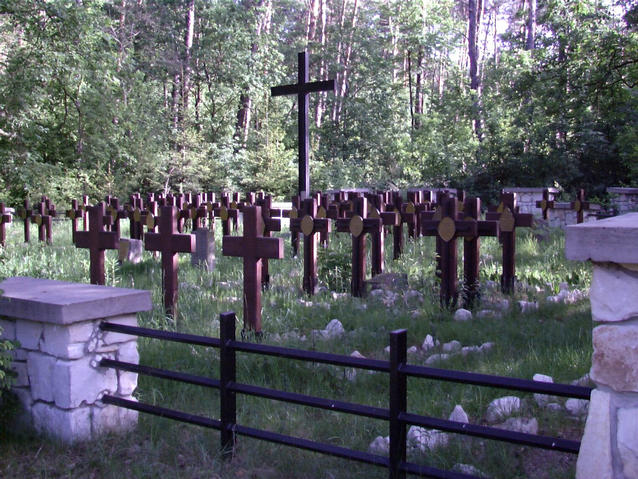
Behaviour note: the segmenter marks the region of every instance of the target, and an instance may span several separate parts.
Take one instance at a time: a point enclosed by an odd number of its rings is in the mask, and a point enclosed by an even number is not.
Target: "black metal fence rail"
[[[406,473],[435,478],[456,479],[471,479],[475,476],[407,462],[406,426],[413,425],[466,435],[577,454],[581,445],[578,441],[528,434],[414,414],[407,412],[407,377],[439,380],[589,400],[592,388],[425,367],[407,364],[407,331],[400,330],[390,333],[390,361],[383,361],[236,341],[235,334],[236,318],[234,312],[220,314],[220,339],[102,322],[101,330],[216,348],[220,348],[219,380],[211,378],[102,358],[101,366],[217,389],[220,391],[220,416],[219,420],[107,395],[103,396],[103,402],[204,427],[220,430],[222,448],[225,455],[232,455],[238,434],[245,436],[387,468],[391,478],[404,478]],[[311,407],[388,421],[389,425],[390,452],[388,457],[243,426],[236,422],[236,393]],[[236,382],[236,356],[238,352],[383,372],[390,375],[389,404],[388,409],[294,393]]]

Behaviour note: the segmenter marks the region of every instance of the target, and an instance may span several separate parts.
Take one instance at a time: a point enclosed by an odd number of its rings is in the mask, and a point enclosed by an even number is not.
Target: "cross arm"
[[[274,238],[260,237],[254,238],[254,242],[247,243],[245,237],[229,236],[222,237],[222,246],[223,254],[227,256],[242,257],[249,257],[275,259],[280,259],[284,257],[284,244],[282,238]],[[253,248],[247,245],[252,243]]]

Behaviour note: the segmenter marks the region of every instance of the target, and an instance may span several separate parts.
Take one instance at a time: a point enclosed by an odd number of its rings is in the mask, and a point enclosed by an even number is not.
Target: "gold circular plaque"
[[[515,225],[515,218],[511,210],[506,206],[504,210],[501,214],[499,223],[499,227],[500,231],[505,232],[510,232],[514,231]]]
[[[33,222],[39,226],[43,225],[42,224],[42,216],[38,214],[33,217],[34,218]]]
[[[438,235],[446,242],[448,242],[455,237],[455,222],[449,217],[445,217],[439,222],[437,230],[438,230]]]
[[[75,219],[75,211],[71,209],[66,211],[66,216],[71,219]]]
[[[544,211],[545,210],[547,209],[547,202],[544,198],[540,203],[540,209]]]
[[[133,212],[133,218],[135,222],[139,223],[141,220],[141,213],[140,209],[136,207],[134,211]]]
[[[576,212],[580,212],[582,209],[582,204],[579,199],[574,202],[574,206],[573,208]]]
[[[301,230],[305,236],[309,236],[312,234],[314,227],[314,223],[313,219],[310,215],[306,215],[302,218],[301,223]]]
[[[317,218],[326,218],[327,214],[326,210],[323,206],[319,206],[318,210],[317,211]]]
[[[290,211],[290,213],[289,217],[292,218],[298,218],[298,212],[297,208],[293,206]]]
[[[25,219],[26,217],[26,211],[23,207],[19,207],[18,212],[18,214],[21,219]]]
[[[149,212],[148,211],[146,218],[146,225],[148,229],[153,229],[155,226],[155,217]]]
[[[362,217],[358,215],[354,215],[351,219],[349,224],[349,228],[352,235],[356,237],[358,237],[362,234],[364,226]]]
[[[416,211],[415,206],[413,202],[408,202],[405,209],[406,213],[410,214],[414,214]]]
[[[220,209],[219,214],[220,218],[224,221],[227,221],[229,217],[228,210],[225,206],[221,206]]]

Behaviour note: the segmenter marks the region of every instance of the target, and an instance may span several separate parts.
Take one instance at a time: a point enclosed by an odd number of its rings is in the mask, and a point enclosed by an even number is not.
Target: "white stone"
[[[623,472],[625,478],[638,478],[638,408],[619,408],[617,412],[617,440],[618,450]]]
[[[117,390],[118,395],[123,396],[131,396],[137,387],[138,373],[117,370],[118,383]],[[131,341],[121,345],[116,354],[116,359],[123,362],[127,362],[133,364],[139,364],[139,355],[136,341]]]
[[[428,365],[436,364],[436,363],[449,359],[450,355],[448,354],[434,354],[426,359],[425,364]]]
[[[492,349],[495,345],[495,343],[493,342],[486,342],[480,345],[480,351],[483,352],[487,352]]]
[[[592,358],[592,366],[590,372],[591,379],[598,385],[606,385],[619,392],[638,392],[638,345],[638,324],[631,324],[623,325],[614,324],[599,326],[593,329],[592,341],[594,350]]]
[[[438,430],[431,430],[416,426],[412,426],[408,431],[407,436],[407,441],[408,447],[420,450],[422,452],[426,452],[434,449],[438,447],[447,445],[449,438],[448,434]]]
[[[522,313],[526,313],[538,310],[538,306],[539,307],[537,302],[519,301],[518,304],[519,308]]]
[[[461,308],[456,310],[453,319],[456,321],[468,321],[472,319],[472,312],[466,309]]]
[[[38,350],[43,331],[43,323],[30,321],[16,321],[16,338],[20,343],[20,348],[31,350]]]
[[[452,353],[461,350],[462,346],[460,342],[456,340],[451,341],[443,344],[442,347],[442,351],[445,353]]]
[[[86,321],[67,325],[45,324],[40,347],[42,351],[57,357],[65,359],[76,359],[84,356],[84,347],[82,343],[88,342],[96,326],[93,321]]]
[[[118,258],[119,262],[128,262],[133,264],[137,264],[141,262],[142,258],[143,250],[143,242],[142,240],[127,238],[120,238],[118,252]]]
[[[565,407],[570,414],[576,416],[582,416],[587,414],[588,409],[589,405],[589,401],[583,399],[569,398],[565,403]]]
[[[345,331],[341,322],[337,319],[332,319],[327,325],[325,329],[326,337],[329,338],[335,338],[344,335]]]
[[[408,354],[416,354],[420,351],[419,350],[416,346],[412,346],[408,348],[407,351]]]
[[[34,400],[39,400],[49,402],[53,402],[54,398],[54,388],[58,386],[54,382],[54,372],[56,364],[56,358],[48,355],[37,352],[29,352],[27,358],[27,364],[29,379],[31,386],[31,393]]]
[[[551,399],[549,395],[535,393],[533,396],[536,403],[541,407],[545,406]],[[535,381],[547,383],[553,383],[553,377],[537,373],[533,375],[533,380]]]
[[[54,393],[54,400],[56,405],[62,408],[76,408],[83,403],[92,404],[99,400],[104,392],[114,394],[117,390],[117,372],[112,368],[93,368],[91,364],[93,359],[88,356],[77,360],[57,360],[54,367],[52,381],[55,386]]]
[[[36,402],[32,407],[33,421],[34,425],[37,430],[51,435],[67,443],[91,439],[91,409],[87,407],[65,410],[59,408],[53,405],[40,402]]]
[[[569,226],[566,228],[565,249],[566,258],[572,260],[591,260],[598,263],[609,262],[620,264],[638,264],[638,250],[635,246],[636,237],[638,237],[638,213],[631,213],[609,218],[590,223]]]
[[[390,346],[387,346],[384,348],[384,352],[388,354],[390,353]]]
[[[590,375],[591,374],[587,373],[586,374],[579,378],[570,382],[571,386],[572,385],[587,387],[591,386],[592,381],[591,380]]]
[[[383,437],[378,435],[372,442],[369,446],[368,451],[373,454],[384,455],[389,455],[389,436]]]
[[[609,393],[596,389],[592,391],[588,415],[577,461],[576,472],[576,479],[613,479],[611,432],[611,397]]]
[[[547,410],[555,412],[561,412],[563,411],[563,407],[558,403],[552,402],[553,403],[548,403],[545,407]]]
[[[434,348],[435,346],[434,338],[431,336],[433,335],[427,334],[422,344],[421,348],[423,351],[427,351],[430,349]]]
[[[502,311],[508,310],[510,307],[510,301],[507,299],[500,299],[495,302],[494,305],[496,308]]]
[[[487,309],[483,309],[485,310],[481,310],[476,313],[476,317],[479,319],[490,318],[497,318],[501,316],[500,314],[495,311]]]
[[[638,317],[638,271],[634,271],[611,264],[594,264],[594,269],[590,292],[592,319],[599,322],[616,322]]]
[[[467,356],[468,354],[481,352],[481,350],[480,346],[472,345],[474,346],[468,346],[462,347],[461,352],[462,356]]]
[[[464,423],[469,423],[469,418],[467,414],[461,405],[456,405],[452,412],[451,413],[448,419],[451,421],[454,421]]]
[[[486,419],[489,423],[494,423],[520,411],[521,407],[521,402],[519,397],[513,396],[507,396],[495,399],[487,406]]]
[[[4,319],[0,319],[0,339],[4,339],[12,341],[16,339],[16,321]]]
[[[357,349],[350,354],[350,357],[356,358],[365,359],[365,356],[361,354]]]
[[[130,341],[136,339],[136,336],[112,332],[103,332],[101,344],[108,345]],[[137,326],[138,324],[136,314],[126,315],[105,318],[106,322],[115,324],[131,326]]]
[[[134,410],[119,407],[112,405],[92,405],[91,426],[93,437],[108,432],[125,432],[133,429],[137,426],[138,420],[138,412]],[[133,398],[126,398],[130,400],[136,400]]]
[[[421,304],[424,302],[424,298],[423,294],[419,291],[413,290],[409,290],[404,293],[403,298],[406,304]]]
[[[504,421],[503,423],[495,425],[495,427],[511,431],[523,433],[536,435],[538,432],[538,423],[536,418],[511,417]]]

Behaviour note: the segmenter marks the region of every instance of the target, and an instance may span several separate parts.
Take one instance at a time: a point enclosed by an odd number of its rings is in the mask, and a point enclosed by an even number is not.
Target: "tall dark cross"
[[[479,281],[480,239],[481,236],[498,236],[499,230],[497,221],[483,221],[479,220],[481,207],[479,198],[466,198],[464,202],[463,212],[465,221],[475,221],[477,225],[477,236],[464,236],[464,274],[463,297],[465,307],[472,307],[478,298],[480,287]]]
[[[318,283],[317,268],[317,234],[323,232],[331,232],[331,221],[327,218],[319,218],[317,215],[317,203],[315,198],[306,198],[302,205],[303,213],[301,218],[290,218],[291,229],[295,228],[303,233],[304,241],[304,249],[303,247],[304,260],[303,290],[309,295],[314,295]]]
[[[271,96],[298,95],[298,143],[299,165],[298,193],[303,199],[310,195],[310,184],[308,158],[309,145],[308,112],[308,94],[313,92],[330,91],[335,92],[335,83],[334,79],[323,81],[308,82],[308,76],[309,64],[307,55],[305,51],[298,53],[298,80],[297,84],[271,87]]]
[[[365,233],[372,234],[382,231],[383,226],[380,218],[375,219],[371,218],[367,218],[367,198],[357,198],[354,202],[354,213],[351,218],[341,218],[336,220],[337,232],[350,232],[352,239],[352,263],[351,294],[356,297],[363,297],[365,293],[366,259],[366,244]]]
[[[30,229],[31,217],[33,213],[32,209],[30,207],[28,199],[25,199],[22,207],[18,208],[18,215],[24,222],[24,242],[29,244],[30,238]]]
[[[196,245],[194,234],[177,234],[178,212],[176,206],[163,206],[160,210],[160,217],[155,219],[159,227],[159,233],[147,232],[144,238],[146,251],[160,251],[162,258],[162,269],[165,312],[172,317],[176,317],[177,313],[178,285],[178,253],[194,253]],[[147,216],[147,225],[150,221]]]
[[[82,216],[84,212],[79,206],[78,200],[71,200],[71,208],[65,212],[65,216],[71,220],[72,230],[72,242],[75,243],[75,237],[77,229],[77,222]]]
[[[501,201],[496,212],[489,212],[485,215],[487,220],[495,220],[499,221],[499,240],[502,246],[502,254],[503,272],[501,278],[501,288],[504,293],[511,293],[514,291],[515,275],[515,250],[516,238],[515,231],[517,227],[531,227],[533,224],[533,214],[519,214],[514,193],[501,193]]]
[[[542,192],[542,200],[535,203],[536,207],[541,209],[542,213],[542,218],[547,221],[548,218],[548,213],[550,209],[554,208],[555,202],[550,200],[549,195],[549,191],[546,187]]]
[[[585,193],[584,189],[580,189],[577,196],[576,201],[570,202],[570,206],[572,210],[576,211],[577,215],[577,223],[583,223],[584,219],[584,211],[590,207],[590,203],[585,200]]]
[[[87,208],[89,216],[89,227],[88,231],[76,231],[75,236],[75,246],[79,248],[88,248],[90,251],[90,281],[92,284],[105,285],[105,272],[104,268],[105,252],[106,249],[119,249],[119,238],[116,232],[108,232],[104,230],[105,216],[105,207],[104,203],[99,203],[98,205]]]
[[[261,334],[261,275],[262,258],[281,259],[284,255],[284,247],[282,238],[266,238],[262,236],[264,225],[260,206],[244,207],[243,214],[244,233],[243,237],[224,235],[222,242],[223,254],[229,256],[242,257],[244,265],[243,269],[244,283],[243,299],[244,303],[244,330]]]
[[[5,213],[5,207],[4,203],[0,203],[0,245],[4,247],[5,245],[5,224],[10,223],[12,220],[11,214]]]

